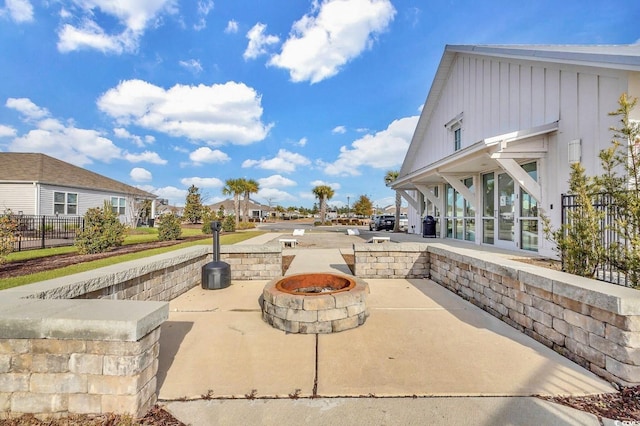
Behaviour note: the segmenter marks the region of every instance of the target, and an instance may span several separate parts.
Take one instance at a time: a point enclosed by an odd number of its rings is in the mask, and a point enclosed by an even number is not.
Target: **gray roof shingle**
[[[46,184],[105,191],[123,194],[132,194],[144,198],[155,199],[156,195],[65,162],[41,153],[18,153],[0,152],[0,182],[34,182]]]

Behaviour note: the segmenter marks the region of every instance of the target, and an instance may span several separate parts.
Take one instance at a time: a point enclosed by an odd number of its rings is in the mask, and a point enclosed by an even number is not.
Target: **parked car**
[[[408,229],[408,219],[406,215],[402,215],[400,216],[399,225],[399,230],[403,232],[406,232]]]
[[[392,231],[394,227],[395,223],[395,215],[381,215],[377,216],[373,224],[373,229],[371,229],[371,224],[369,229],[377,231],[384,230]]]

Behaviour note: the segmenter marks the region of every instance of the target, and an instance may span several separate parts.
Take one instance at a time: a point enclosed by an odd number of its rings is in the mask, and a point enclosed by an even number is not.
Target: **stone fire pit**
[[[366,301],[369,290],[368,284],[363,280],[350,276],[327,273],[307,273],[292,275],[275,279],[268,283],[263,290],[263,319],[274,327],[287,332],[310,334],[337,332],[354,328],[363,324],[368,316]]]

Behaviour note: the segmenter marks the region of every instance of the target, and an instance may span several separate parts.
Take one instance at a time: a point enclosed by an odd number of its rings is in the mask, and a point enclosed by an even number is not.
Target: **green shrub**
[[[235,232],[236,228],[235,225],[235,216],[231,215],[227,216],[226,216],[222,222],[222,230],[226,232]]]
[[[158,240],[161,241],[177,240],[181,235],[182,231],[181,228],[181,224],[179,218],[171,213],[162,215],[159,219],[158,232]]]
[[[15,218],[11,214],[10,210],[0,216],[0,264],[6,262],[6,256],[12,252],[13,252],[18,228],[18,224]]]
[[[217,220],[218,220],[218,218],[215,212],[208,208],[205,208],[203,211],[202,222],[203,220],[202,231],[205,234],[211,234],[213,233],[211,229],[211,222]]]
[[[80,254],[91,254],[104,252],[114,247],[121,246],[126,236],[126,226],[120,222],[117,215],[113,211],[110,203],[105,201],[103,208],[92,208],[87,211],[84,217],[84,229],[76,231],[76,237],[74,245],[76,246]]]
[[[237,229],[244,230],[250,229],[254,229],[256,228],[256,224],[253,222],[240,222]]]

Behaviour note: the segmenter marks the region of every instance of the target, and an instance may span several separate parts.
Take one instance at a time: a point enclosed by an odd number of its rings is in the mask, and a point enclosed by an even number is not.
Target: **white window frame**
[[[449,121],[445,124],[445,128],[450,132],[453,144],[454,152],[460,150],[462,147],[463,121],[463,114],[462,112],[456,116]]]
[[[112,196],[111,198],[111,202],[112,210],[116,215],[123,216],[126,214],[126,198],[124,197]]]
[[[57,191],[53,191],[53,211],[56,215],[60,214],[67,215],[76,215],[78,211],[78,193],[71,192]],[[56,202],[56,196],[61,193],[64,198],[64,202]],[[56,206],[62,206],[62,211],[57,211]],[[75,196],[75,202],[71,202],[72,196]],[[73,209],[75,211],[69,211]]]

